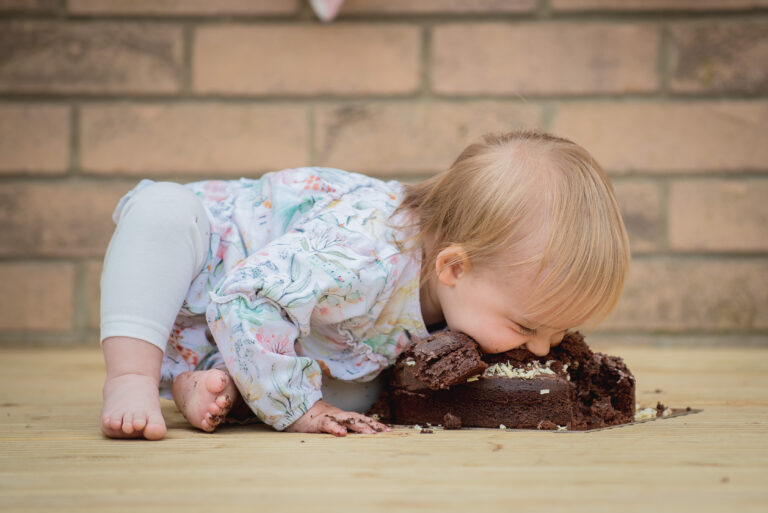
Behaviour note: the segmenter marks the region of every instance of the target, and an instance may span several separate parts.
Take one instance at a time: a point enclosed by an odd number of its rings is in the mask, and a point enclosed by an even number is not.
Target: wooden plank
[[[181,510],[294,511],[356,510],[361,511],[453,511],[488,508],[533,511],[656,511],[765,511],[768,500],[768,349],[714,350],[653,349],[621,347],[620,352],[638,378],[638,402],[651,407],[659,400],[670,406],[704,408],[699,414],[590,433],[519,432],[496,430],[437,431],[425,435],[408,428],[398,428],[392,434],[354,435],[342,439],[324,435],[278,433],[264,426],[228,426],[211,435],[190,429],[171,403],[163,403],[169,430],[166,440],[158,442],[108,440],[97,429],[103,368],[98,350],[0,350],[4,371],[0,377],[0,510],[4,512],[69,511]]]

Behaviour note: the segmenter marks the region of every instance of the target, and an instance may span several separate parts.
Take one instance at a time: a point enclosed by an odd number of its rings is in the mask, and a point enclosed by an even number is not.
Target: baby
[[[172,397],[191,425],[211,433],[234,408],[245,408],[276,429],[294,432],[377,433],[390,428],[360,413],[376,396],[363,397],[357,408],[339,408],[322,399],[327,383],[356,383],[347,394],[365,396],[365,386],[396,360],[411,338],[447,327],[471,335],[487,353],[496,353],[522,346],[537,355],[546,355],[569,328],[600,322],[617,303],[629,264],[628,240],[611,185],[599,165],[584,149],[568,140],[536,132],[490,134],[465,149],[449,169],[417,185],[387,182],[331,168],[297,168],[267,174],[258,180],[206,181],[184,185],[143,181],[120,201],[114,215],[117,227],[106,253],[102,278],[102,344],[106,365],[101,426],[107,437],[161,439],[167,433],[158,396]]]

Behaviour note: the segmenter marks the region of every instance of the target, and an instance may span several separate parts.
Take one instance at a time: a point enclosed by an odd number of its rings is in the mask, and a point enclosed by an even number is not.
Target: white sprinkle
[[[557,425],[557,431],[566,431],[568,429],[567,426],[563,426]]]
[[[411,358],[407,358],[404,362],[406,366],[412,366],[416,365],[416,364],[415,360]]]
[[[503,424],[500,424],[499,427],[499,429],[505,430],[506,428],[507,427]]]
[[[542,367],[539,361],[535,360],[522,367],[513,367],[510,362],[502,363],[497,363],[487,368],[481,377],[491,377],[498,376],[510,378],[514,378],[531,379],[540,375],[555,375],[555,372],[548,367]]]
[[[467,379],[466,382],[472,382],[477,381],[479,380],[481,375],[479,374],[477,374]]]
[[[655,418],[657,417],[657,410],[654,408],[645,408],[636,412],[634,417],[635,421],[637,421]]]
[[[548,389],[541,389],[540,391],[540,395],[549,394],[550,392],[550,390]]]
[[[419,425],[417,424],[413,426],[413,429],[419,431],[419,433],[422,429],[423,428]]]

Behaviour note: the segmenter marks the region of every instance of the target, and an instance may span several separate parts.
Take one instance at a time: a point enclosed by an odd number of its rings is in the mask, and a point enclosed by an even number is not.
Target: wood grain
[[[98,424],[103,366],[99,350],[0,350],[3,371],[0,376],[0,512],[107,512],[133,510],[160,511],[357,511],[513,511],[713,511],[764,512],[768,504],[768,349],[657,349],[624,347],[606,352],[621,353],[638,379],[638,403],[653,407],[658,400],[670,406],[703,408],[702,413],[590,433],[523,432],[494,430],[436,431],[429,435],[401,426],[389,434],[333,436],[278,433],[264,426],[226,426],[213,435],[191,429],[168,401],[163,407],[170,432],[162,442],[108,440],[101,435]]]

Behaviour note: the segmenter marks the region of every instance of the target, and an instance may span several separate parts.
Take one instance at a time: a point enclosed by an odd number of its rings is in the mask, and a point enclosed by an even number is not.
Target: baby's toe
[[[223,409],[227,409],[231,408],[232,404],[232,400],[229,394],[223,394],[216,397],[215,403],[219,408]]]
[[[122,423],[121,419],[114,418],[111,414],[103,414],[102,417],[102,432],[108,436],[113,437],[122,435],[121,427]]]
[[[212,369],[207,373],[206,380],[206,387],[209,392],[213,394],[220,394],[226,387],[228,383],[228,375],[222,371],[217,369]]]
[[[133,414],[124,414],[123,418],[122,427],[122,432],[127,435],[131,435],[134,431],[133,422]]]
[[[143,430],[147,424],[147,419],[146,414],[135,414],[133,417],[133,421],[132,423],[134,432],[139,432]]]
[[[206,414],[206,418],[210,420],[220,416],[224,416],[228,411],[218,406],[217,403],[211,403],[208,408],[208,410]]]
[[[122,432],[122,422],[123,424],[122,414],[111,413],[106,415],[105,414],[105,419],[104,424],[106,428],[112,431],[117,432]]]
[[[213,432],[216,426],[214,423],[214,417],[208,412],[201,422],[201,429],[207,432]]]
[[[158,412],[159,413],[150,413],[147,420],[147,424],[143,431],[144,437],[149,440],[157,440],[162,439],[165,435],[167,430],[162,414]]]

